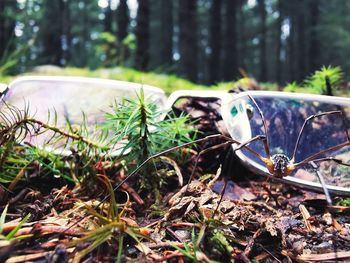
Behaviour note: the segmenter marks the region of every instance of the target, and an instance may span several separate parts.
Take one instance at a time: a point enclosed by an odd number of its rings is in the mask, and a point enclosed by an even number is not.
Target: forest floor
[[[212,177],[205,181],[192,181],[189,185],[171,192],[163,193],[164,197],[159,208],[163,213],[158,213],[146,205],[142,207],[133,200],[124,207],[124,214],[118,219],[102,222],[92,218],[92,207],[97,203],[97,199],[87,199],[65,187],[52,189],[50,193],[46,194],[38,188],[25,188],[10,200],[12,213],[7,216],[14,219],[5,223],[2,232],[7,235],[17,226],[20,219],[19,211],[31,212],[31,218],[16,231],[12,240],[2,240],[0,244],[1,262],[25,262],[29,261],[40,262],[111,262],[118,258],[118,251],[121,240],[119,236],[124,236],[122,253],[119,261],[146,262],[232,262],[249,262],[253,260],[260,262],[312,262],[350,260],[350,248],[349,207],[327,206],[323,196],[279,184],[250,180],[240,184],[231,183],[222,201],[220,194],[212,190],[216,179]],[[81,221],[82,216],[86,216],[88,209],[91,214]],[[97,234],[98,224],[102,224],[105,228],[100,227]],[[89,253],[91,244],[94,249]]]
[[[203,156],[200,161],[192,181],[186,184],[194,167],[196,153],[193,149],[189,151],[192,155],[185,167],[178,167],[182,172],[175,171],[176,177],[171,177],[160,190],[157,203],[155,192],[138,191],[138,176],[131,178],[115,192],[110,188],[125,179],[125,175],[119,164],[110,165],[110,160],[101,160],[96,169],[101,171],[96,180],[74,185],[66,185],[54,177],[44,179],[37,176],[39,167],[34,165],[23,171],[29,183],[24,183],[16,191],[8,192],[2,187],[0,193],[2,214],[0,221],[2,236],[0,243],[0,261],[9,263],[30,261],[39,262],[155,262],[310,262],[350,260],[350,207],[327,205],[324,195],[302,190],[282,183],[277,183],[252,173],[242,168],[236,158],[222,149]],[[207,113],[197,125],[204,135],[219,132]],[[166,168],[173,171],[176,163]],[[227,185],[224,195],[223,190],[226,181]]]

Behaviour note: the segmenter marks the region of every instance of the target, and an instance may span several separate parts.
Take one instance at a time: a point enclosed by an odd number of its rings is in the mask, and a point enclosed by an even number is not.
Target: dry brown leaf
[[[304,220],[304,224],[308,231],[312,231],[312,233],[315,229],[311,224],[309,221],[310,216],[311,217],[308,211],[304,205],[300,204],[299,207],[301,213]]]
[[[159,158],[163,161],[167,162],[168,163],[173,167],[176,174],[178,178],[179,184],[181,187],[183,184],[183,176],[181,172],[180,168],[176,162],[170,158],[165,156],[160,156]]]
[[[278,236],[278,230],[276,228],[275,222],[270,218],[269,218],[264,221],[264,227],[266,230],[267,231],[272,235],[270,236]]]
[[[350,251],[341,252],[333,252],[321,254],[312,254],[296,256],[298,260],[307,261],[313,261],[318,262],[323,261],[336,260],[340,259],[344,260],[346,259],[350,259]]]

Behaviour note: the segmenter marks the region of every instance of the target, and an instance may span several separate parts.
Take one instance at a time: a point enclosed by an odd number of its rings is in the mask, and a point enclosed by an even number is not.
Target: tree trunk
[[[221,46],[221,12],[222,0],[213,0],[212,5],[210,11],[210,37],[209,44],[211,51],[209,62],[209,67],[210,77],[209,82],[212,84],[218,82],[220,79],[220,68]]]
[[[283,13],[282,0],[278,0],[277,4],[277,8],[279,15],[276,22],[276,34],[277,38],[276,39],[277,43],[276,48],[276,75],[275,77],[278,84],[281,85],[282,83],[282,65],[283,65],[281,60],[282,42],[281,38],[282,34],[282,29]]]
[[[149,41],[149,19],[150,15],[149,8],[149,0],[138,0],[137,20],[136,33],[136,45],[137,43],[136,52],[136,68],[143,71],[147,69],[149,61],[149,50],[150,46]]]
[[[198,68],[197,61],[198,52],[197,33],[196,12],[197,12],[196,8],[197,0],[179,0],[179,50],[180,54],[179,69],[179,74],[184,77],[194,82],[197,81]]]
[[[161,50],[160,55],[161,65],[166,68],[172,65],[173,58],[173,5],[173,1],[171,0],[162,0],[161,3]]]
[[[45,9],[44,17],[40,28],[41,32],[40,31],[42,42],[43,48],[42,55],[43,59],[42,63],[52,64],[57,65],[62,65],[63,51],[61,42],[64,30],[63,29],[63,22],[64,6],[65,5],[64,0],[47,0],[44,7]]]
[[[222,68],[223,76],[223,80],[230,81],[234,79],[238,75],[237,46],[236,24],[237,10],[237,1],[225,0],[225,29],[223,45],[224,44],[223,70]]]
[[[265,0],[258,0],[258,7],[261,21],[260,22],[260,33],[259,44],[260,62],[260,66],[259,81],[264,82],[268,81],[267,80],[267,67],[266,46],[267,35],[266,18],[266,13]]]
[[[245,0],[239,0],[238,3],[236,19],[237,31],[237,44],[238,42],[237,49],[237,68],[240,67],[243,69],[246,69],[246,57],[247,43],[246,38],[247,40],[247,35],[245,23],[246,23],[246,17],[244,13],[241,10],[245,2]]]
[[[128,28],[130,20],[129,13],[129,9],[127,4],[127,0],[120,0],[119,5],[117,9],[117,37],[119,42],[122,42],[123,39],[127,37],[128,33]]]
[[[316,28],[318,24],[319,20],[319,1],[317,0],[309,0],[309,6],[310,26],[309,30],[310,39],[309,54],[310,64],[309,73],[313,72],[318,69],[320,65],[319,66],[318,60],[319,62],[319,46],[317,33]]]
[[[64,4],[63,8],[63,12],[64,12],[62,17],[63,21],[62,23],[63,27],[63,35],[64,35],[63,39],[63,43],[62,47],[63,51],[63,56],[64,64],[68,64],[70,62],[70,58],[71,54],[70,55],[71,47],[71,25],[70,10],[70,6],[68,1],[64,1],[63,4]]]
[[[108,0],[108,6],[105,8],[104,13],[105,16],[104,21],[104,31],[112,33],[113,31],[112,27],[113,21],[113,12],[111,8],[111,0]]]
[[[306,68],[306,59],[305,61],[306,55],[306,51],[305,30],[305,25],[306,27],[305,19],[305,15],[306,15],[303,8],[303,0],[299,0],[298,4],[298,8],[299,12],[298,11],[297,28],[298,40],[297,38],[298,48],[297,47],[298,52],[298,74],[297,79],[299,82],[303,80],[307,75]]]
[[[16,12],[17,6],[17,2],[12,0],[0,0],[0,59],[4,56],[6,52],[11,52],[14,48],[14,43],[15,37],[14,32],[16,21],[14,17],[13,16]],[[14,13],[11,15],[12,11]]]
[[[296,80],[297,72],[297,60],[296,39],[296,33],[297,17],[296,12],[298,11],[295,7],[295,3],[289,3],[288,7],[289,23],[289,28],[290,34],[288,38],[288,64],[289,66],[288,71],[287,78],[289,82]]]

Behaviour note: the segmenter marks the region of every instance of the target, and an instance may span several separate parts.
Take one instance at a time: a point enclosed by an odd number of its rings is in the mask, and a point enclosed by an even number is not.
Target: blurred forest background
[[[343,0],[174,0],[5,0],[0,0],[0,66],[3,74],[17,74],[29,70],[38,65],[49,64],[64,67],[87,67],[91,69],[114,67],[126,67],[144,71],[174,74],[196,83],[208,85],[239,79],[241,68],[260,82],[273,82],[282,85],[292,81],[301,81],[323,65],[340,66],[347,77],[350,67],[350,1]]]

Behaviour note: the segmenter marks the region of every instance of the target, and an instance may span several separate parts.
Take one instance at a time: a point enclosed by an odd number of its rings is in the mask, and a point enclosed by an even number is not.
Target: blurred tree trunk
[[[119,54],[118,61],[120,64],[124,64],[128,58],[129,56],[129,48],[123,42],[123,41],[128,35],[128,31],[130,20],[129,8],[127,2],[127,0],[120,0],[116,12],[117,18],[116,16],[117,26],[117,44],[119,48]]]
[[[0,60],[6,52],[10,52],[14,49],[15,45],[14,41],[15,39],[14,31],[16,22],[15,17],[16,12],[17,8],[17,2],[13,0],[0,0]]]
[[[64,1],[63,12],[63,17],[62,15],[63,23],[63,35],[64,35],[63,39],[63,43],[62,47],[63,51],[63,58],[65,62],[65,64],[68,64],[69,63],[71,54],[70,55],[72,37],[71,36],[71,25],[70,8],[69,1]]]
[[[297,51],[298,49],[298,72],[297,81],[301,81],[306,77],[308,73],[306,70],[306,57],[307,53],[306,51],[305,30],[306,23],[305,20],[305,15],[306,15],[304,6],[304,2],[303,0],[299,0],[297,4],[298,4],[298,8],[297,28],[297,32],[298,36],[297,40],[298,46]]]
[[[278,0],[277,5],[278,15],[279,13],[276,23],[276,33],[277,37],[276,56],[276,81],[278,84],[282,84],[282,65],[283,65],[281,60],[282,42],[282,38],[281,40],[282,34],[282,29],[283,13],[283,9],[282,4],[283,6],[283,0]]]
[[[298,12],[294,2],[290,2],[288,6],[289,26],[289,31],[290,33],[288,39],[288,64],[289,68],[288,73],[288,80],[289,82],[294,81],[296,80],[297,72],[297,63],[296,41],[297,33],[296,35],[297,16],[296,12]]]
[[[197,0],[179,0],[179,49],[180,55],[179,68],[179,72],[180,76],[184,77],[194,82],[198,81],[197,80],[198,69],[197,60],[198,52],[197,33],[198,35],[197,28],[196,18],[197,4]]]
[[[127,4],[127,0],[120,0],[117,10],[117,37],[119,42],[122,42],[123,39],[127,37],[128,33],[128,28],[130,20],[129,13],[129,9]]]
[[[128,28],[130,20],[129,13],[129,8],[127,2],[127,0],[120,0],[119,3],[119,5],[117,9],[117,29],[118,27],[117,34],[118,40],[121,42],[123,39],[127,37],[128,33]]]
[[[225,15],[224,13],[225,21],[225,30],[223,42],[224,47],[223,68],[222,70],[223,74],[223,80],[230,81],[234,79],[238,74],[238,67],[237,42],[236,25],[237,19],[238,2],[230,0],[225,0]]]
[[[266,13],[265,0],[258,0],[258,7],[260,18],[260,33],[259,44],[260,62],[260,66],[259,81],[264,82],[268,81],[267,80],[267,67],[266,46],[267,36],[266,17]]]
[[[147,70],[148,65],[149,61],[149,53],[150,43],[149,34],[150,20],[149,22],[150,14],[149,0],[138,0],[137,18],[136,35],[136,45],[137,43],[136,52],[136,68],[140,70]]]
[[[237,14],[237,22],[236,20],[237,28],[237,34],[238,32],[237,41],[238,45],[237,46],[237,67],[239,67],[243,69],[246,69],[246,59],[247,43],[246,38],[247,40],[247,33],[245,29],[246,19],[246,17],[242,10],[241,10],[245,2],[245,0],[240,0],[238,1]]]
[[[46,0],[44,3],[44,14],[43,18],[41,22],[40,31],[40,36],[43,48],[42,53],[42,57],[43,59],[41,63],[58,65],[62,65],[63,52],[62,45],[62,39],[64,31],[63,28],[64,23],[63,22],[65,2],[64,0]]]
[[[209,46],[211,50],[209,62],[209,68],[210,76],[209,83],[212,84],[218,82],[220,79],[220,68],[221,46],[221,25],[222,21],[221,16],[221,12],[222,0],[213,0],[212,5],[210,11],[210,35]]]
[[[160,63],[163,67],[167,68],[171,66],[173,61],[173,25],[173,1],[171,0],[162,0],[160,4],[161,4],[161,38]]]
[[[104,21],[104,31],[107,32],[113,32],[113,12],[111,8],[111,0],[108,0],[108,6],[105,8],[104,13],[105,16]]]
[[[313,72],[319,68],[319,56],[320,56],[318,39],[317,32],[317,28],[319,21],[319,9],[320,1],[316,0],[309,0],[309,13],[310,21],[309,34],[310,38],[309,55],[310,64],[309,73]]]

